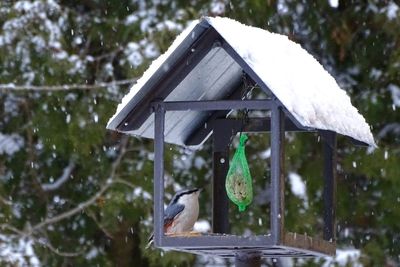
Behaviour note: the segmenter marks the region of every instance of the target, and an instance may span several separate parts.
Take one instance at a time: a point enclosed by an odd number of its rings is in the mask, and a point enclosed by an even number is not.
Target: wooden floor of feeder
[[[166,234],[164,238],[166,244],[161,247],[179,251],[202,255],[215,256],[226,258],[234,258],[237,254],[245,252],[259,252],[261,256],[266,258],[277,257],[323,257],[335,255],[336,246],[335,242],[331,242],[301,234],[291,233],[286,233],[281,244],[277,245],[272,244],[270,235],[262,235],[245,237],[227,234],[204,233],[194,232],[171,234]],[[224,243],[229,244],[225,246]]]
[[[199,232],[195,231],[192,231],[188,232],[172,233],[165,233],[165,236],[172,237],[193,237],[205,235],[206,234]]]

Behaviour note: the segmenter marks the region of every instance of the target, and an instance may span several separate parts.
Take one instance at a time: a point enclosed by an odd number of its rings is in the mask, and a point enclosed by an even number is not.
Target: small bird
[[[167,234],[186,233],[192,231],[194,225],[198,218],[199,212],[199,203],[198,198],[202,188],[196,188],[192,189],[188,189],[182,190],[176,193],[169,204],[164,212],[164,233]],[[154,233],[153,235],[152,233],[148,241],[149,242],[146,248],[149,248],[153,242]]]

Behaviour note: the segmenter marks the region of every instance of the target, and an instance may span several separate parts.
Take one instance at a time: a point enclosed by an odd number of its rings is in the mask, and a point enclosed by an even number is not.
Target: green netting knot
[[[239,145],[231,161],[227,176],[225,185],[228,196],[230,200],[236,204],[241,212],[245,210],[248,205],[252,202],[253,196],[252,184],[252,180],[250,172],[245,154],[245,144],[247,139],[248,139],[247,135],[243,134],[240,137]]]

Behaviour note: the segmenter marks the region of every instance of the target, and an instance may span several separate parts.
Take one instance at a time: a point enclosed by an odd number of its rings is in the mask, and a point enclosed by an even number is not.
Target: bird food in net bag
[[[233,202],[237,205],[240,211],[244,211],[248,205],[252,202],[253,197],[252,180],[249,168],[245,154],[245,143],[248,138],[244,133],[240,137],[240,141],[235,153],[231,161],[227,176],[225,185],[228,197]]]

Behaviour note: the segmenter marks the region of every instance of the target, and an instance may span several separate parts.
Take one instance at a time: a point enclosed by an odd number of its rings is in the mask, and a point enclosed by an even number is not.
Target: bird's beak
[[[197,191],[199,193],[203,191],[203,188],[198,188]]]

